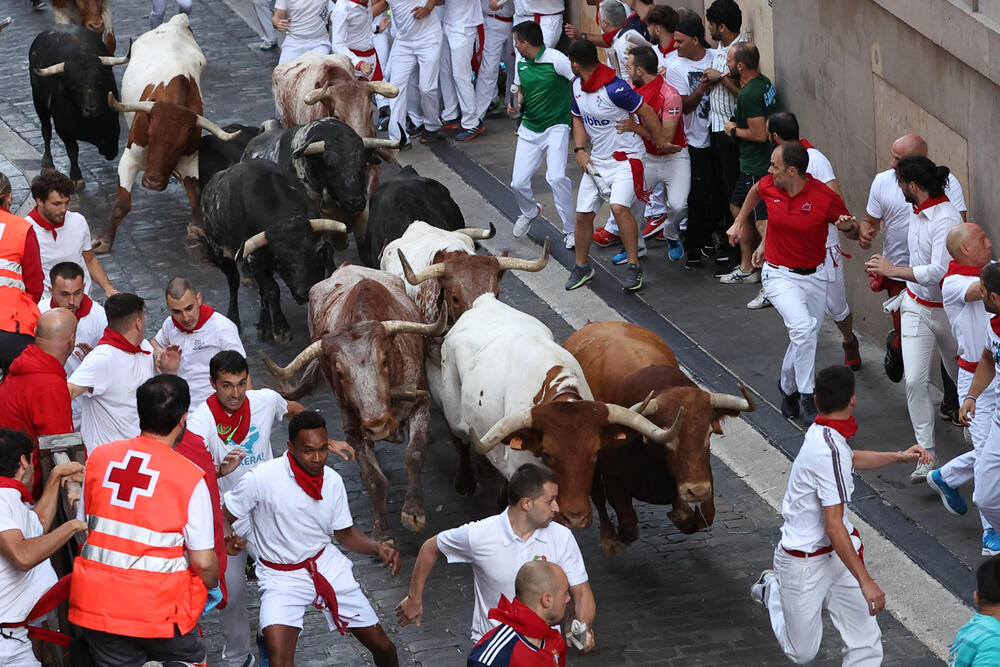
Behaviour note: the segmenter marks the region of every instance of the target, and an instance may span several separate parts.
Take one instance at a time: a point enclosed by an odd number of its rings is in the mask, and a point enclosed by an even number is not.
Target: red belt
[[[383,81],[383,75],[379,59],[375,47],[364,51],[360,50],[350,49],[354,55],[360,58],[366,58],[375,55],[375,64],[370,81]],[[360,69],[360,62],[356,67],[356,69]]]
[[[964,359],[957,355],[955,358],[958,364],[959,368],[963,369],[972,373],[976,372],[978,365],[978,361],[974,362],[968,361]]]
[[[509,17],[493,14],[487,14],[488,17],[496,19],[504,22],[513,23],[513,17]]]
[[[916,296],[911,289],[907,287],[906,292],[919,304],[927,307],[936,308],[943,308],[943,303],[939,302],[935,302],[926,300]]]
[[[0,623],[0,628],[9,628],[26,627],[28,637],[66,647],[70,642],[70,636],[63,633],[27,624],[32,620],[43,617],[69,598],[70,587],[72,574],[68,574],[58,580],[56,584],[41,596],[24,621],[20,622],[10,622]]]
[[[539,24],[541,17],[552,16],[561,16],[564,12],[559,12],[555,13],[551,13],[547,14],[539,13],[533,13],[533,21]]]
[[[346,625],[346,620],[339,615],[338,604],[335,592],[328,580],[319,572],[315,563],[325,550],[325,546],[319,553],[303,562],[295,564],[277,564],[258,558],[259,562],[270,568],[280,571],[291,571],[306,569],[310,575],[319,598],[321,598],[326,607],[331,613],[336,627],[341,634],[345,636],[349,632]],[[323,604],[314,602],[314,606],[319,609],[325,608]]]
[[[834,549],[832,544],[821,548],[811,553],[806,553],[801,551],[788,549],[782,546],[782,550],[793,557],[802,558],[811,558],[831,553]],[[858,553],[863,562],[863,544],[858,548]],[[850,534],[861,539],[858,531],[855,527]]]

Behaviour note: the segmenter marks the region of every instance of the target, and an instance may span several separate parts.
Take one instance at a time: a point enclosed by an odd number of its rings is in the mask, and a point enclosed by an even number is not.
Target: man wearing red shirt
[[[779,386],[782,397],[781,410],[786,419],[801,416],[810,424],[817,413],[813,398],[816,351],[819,331],[824,315],[827,287],[826,272],[821,271],[826,255],[826,240],[831,223],[851,238],[856,238],[858,225],[836,193],[807,173],[809,158],[805,147],[800,142],[785,142],[773,150],[767,175],[751,188],[728,235],[731,243],[748,238],[752,231],[749,220],[754,207],[763,200],[767,210],[767,220],[756,223],[762,240],[753,255],[753,266],[761,267],[765,294],[779,312],[788,331],[790,341],[782,363]]]

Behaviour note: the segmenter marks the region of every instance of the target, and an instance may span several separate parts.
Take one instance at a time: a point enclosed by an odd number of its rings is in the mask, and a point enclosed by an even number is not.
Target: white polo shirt
[[[27,572],[22,571],[5,557],[0,556],[0,622],[22,622],[43,594],[57,583],[58,578],[49,560],[45,560]],[[45,533],[37,515],[20,499],[20,494],[16,489],[0,488],[0,532],[11,530],[19,530],[25,539],[37,538]]]
[[[515,578],[520,567],[529,561],[542,559],[557,564],[565,571],[571,587],[589,581],[580,550],[570,529],[554,521],[544,528],[536,529],[525,541],[515,534],[506,510],[497,515],[441,532],[437,535],[437,546],[450,563],[471,563],[473,568],[475,600],[471,630],[471,638],[474,643],[498,623],[488,618],[488,611],[497,605],[502,594],[513,600]]]
[[[572,82],[572,95],[571,113],[582,120],[592,145],[591,158],[596,161],[604,161],[613,160],[613,153],[618,151],[627,153],[642,154],[646,151],[639,135],[633,132],[618,133],[616,126],[618,122],[628,118],[642,106],[644,100],[625,81],[617,77],[594,92],[583,92],[580,78],[576,77]]]
[[[287,401],[272,389],[247,390],[245,401],[249,401],[250,411],[250,426],[247,434],[242,443],[231,442],[227,444],[219,436],[214,416],[206,401],[202,403],[188,416],[187,429],[203,438],[215,464],[220,465],[226,456],[232,449],[241,448],[245,451],[245,457],[233,472],[218,479],[220,495],[232,490],[243,476],[254,467],[272,459],[271,436],[272,428],[282,420],[287,412]]]
[[[43,272],[44,289],[41,299],[47,301],[50,297],[51,287],[49,273],[52,267],[61,262],[73,262],[80,266],[84,273],[84,293],[90,295],[92,283],[90,273],[81,253],[92,250],[90,228],[84,216],[72,211],[67,211],[63,225],[53,231],[46,230],[33,220],[29,215],[28,219],[32,224],[38,241]]]
[[[916,281],[907,281],[907,287],[916,297],[932,302],[942,302],[940,283],[946,272],[951,256],[946,247],[946,238],[950,229],[962,223],[960,214],[956,207],[948,201],[926,207],[916,214],[910,207],[910,220],[908,224],[907,241],[909,252],[909,265],[912,269]]]
[[[91,387],[92,391],[83,393],[80,430],[89,453],[98,446],[108,442],[133,438],[140,434],[139,423],[136,405],[136,391],[139,386],[156,374],[152,354],[152,346],[144,339],[139,346],[150,354],[131,354],[106,344],[98,345],[84,359],[68,379],[69,383],[82,387]]]
[[[977,363],[988,343],[987,332],[990,326],[990,316],[985,309],[982,300],[965,301],[965,295],[972,285],[979,282],[979,277],[953,274],[945,277],[941,287],[943,306],[957,344],[958,355],[965,361]]]
[[[219,312],[214,312],[202,327],[190,333],[185,332],[178,327],[172,317],[167,317],[154,339],[161,346],[178,345],[181,350],[181,359],[177,375],[188,382],[191,396],[191,405],[199,405],[215,392],[210,385],[209,363],[213,356],[219,352],[227,350],[236,351],[246,358],[246,353],[235,324]]]
[[[848,503],[854,490],[853,474],[853,453],[845,438],[835,429],[814,423],[807,429],[803,444],[792,465],[781,509],[783,520],[781,546],[787,549],[811,553],[830,544],[825,531],[824,507]],[[845,507],[843,521],[848,533],[854,531]]]

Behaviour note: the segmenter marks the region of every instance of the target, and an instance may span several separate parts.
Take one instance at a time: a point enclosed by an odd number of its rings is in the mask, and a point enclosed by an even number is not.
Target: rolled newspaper
[[[587,173],[590,175],[602,199],[609,203],[611,196],[611,188],[610,186],[597,171],[592,164],[588,164],[586,168]]]

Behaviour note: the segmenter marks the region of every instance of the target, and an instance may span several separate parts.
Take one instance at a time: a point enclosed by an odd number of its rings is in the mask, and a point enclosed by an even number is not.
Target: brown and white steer
[[[429,437],[430,408],[423,368],[424,344],[422,336],[438,336],[444,331],[445,319],[431,325],[421,323],[420,315],[399,278],[374,269],[346,264],[309,291],[309,325],[313,343],[283,369],[265,358],[269,371],[283,383],[282,394],[292,399],[313,391],[322,372],[340,402],[343,429],[348,442],[356,449],[363,485],[368,489],[375,513],[373,539],[382,542],[392,540],[386,513],[388,482],[375,457],[374,442],[381,440],[401,441],[403,425],[408,423],[409,439],[404,456],[410,480],[400,519],[406,528],[417,533],[426,526],[420,475]],[[301,369],[307,369],[295,385],[287,384]]]
[[[53,17],[56,24],[71,24],[80,25],[100,35],[109,53],[114,54],[116,46],[116,40],[113,30],[110,0],[50,0],[53,8]]]
[[[683,533],[693,533],[712,524],[715,512],[709,448],[711,434],[722,434],[721,419],[756,409],[756,405],[741,385],[742,397],[703,391],[681,370],[670,348],[653,331],[625,322],[590,322],[568,338],[564,346],[579,362],[596,399],[621,406],[645,403],[640,412],[659,426],[671,424],[683,410],[683,421],[679,437],[665,446],[632,436],[621,448],[602,450],[598,456],[592,496],[598,509],[602,550],[607,555],[619,554],[638,537],[638,522],[631,500],[674,506],[667,516]],[[607,511],[606,502],[615,510],[619,524],[617,533]]]
[[[143,172],[142,186],[159,192],[166,188],[173,173],[183,185],[192,207],[192,224],[201,225],[198,153],[202,128],[224,140],[233,140],[239,133],[228,133],[203,116],[200,76],[207,62],[189,27],[187,14],[178,13],[171,20],[140,36],[132,45],[131,58],[122,78],[122,103],[109,96],[109,104],[117,111],[125,113],[129,128],[126,146],[118,165],[118,188],[108,227],[93,243],[96,253],[111,250],[118,227],[131,208],[132,186],[139,172]]]

